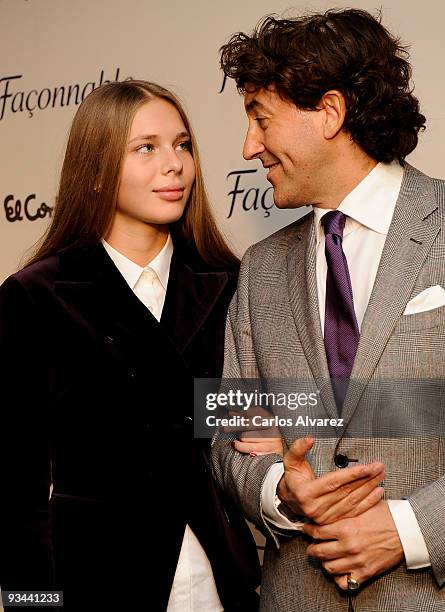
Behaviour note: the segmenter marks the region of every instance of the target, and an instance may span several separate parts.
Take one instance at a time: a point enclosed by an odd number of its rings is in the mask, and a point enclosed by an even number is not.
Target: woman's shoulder
[[[240,262],[234,257],[229,261],[214,262],[211,257],[205,257],[202,255],[194,242],[190,240],[186,240],[173,234],[174,251],[176,258],[184,263],[197,272],[209,273],[214,272],[226,273],[232,279],[238,277]]]
[[[53,255],[26,266],[6,278],[1,287],[3,292],[11,291],[15,287],[20,286],[27,290],[32,290],[33,287],[47,285],[52,285],[58,276],[60,255]]]

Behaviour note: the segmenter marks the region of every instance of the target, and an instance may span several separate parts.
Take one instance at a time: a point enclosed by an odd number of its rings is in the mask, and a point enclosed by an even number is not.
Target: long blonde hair
[[[80,106],[74,118],[68,140],[52,222],[26,265],[36,262],[51,255],[96,243],[106,234],[111,225],[116,208],[122,165],[126,151],[127,141],[134,116],[141,105],[155,98],[167,100],[177,109],[191,138],[191,149],[196,171],[196,177],[183,217],[175,224],[175,229],[187,242],[193,242],[204,261],[218,267],[235,267],[238,263],[237,257],[232,253],[218,229],[212,215],[204,183],[196,140],[185,112],[177,97],[170,91],[156,84],[140,80],[106,83],[87,96]]]

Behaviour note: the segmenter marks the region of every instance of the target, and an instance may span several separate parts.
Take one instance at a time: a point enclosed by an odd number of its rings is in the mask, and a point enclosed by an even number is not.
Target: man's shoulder
[[[431,178],[432,183],[434,187],[436,198],[440,207],[444,210],[445,208],[445,180],[438,178]]]
[[[312,209],[305,214],[290,224],[280,229],[258,242],[253,244],[249,249],[250,253],[258,254],[270,251],[287,251],[288,249],[295,241],[301,233],[308,231],[311,225],[313,214]]]
[[[401,190],[401,200],[414,211],[414,215],[443,227],[445,224],[445,179],[432,177],[405,162],[404,175]]]
[[[417,168],[405,162],[404,175],[404,181],[412,194],[416,187],[421,189],[424,191],[432,191],[442,205],[445,201],[445,179],[430,176]]]

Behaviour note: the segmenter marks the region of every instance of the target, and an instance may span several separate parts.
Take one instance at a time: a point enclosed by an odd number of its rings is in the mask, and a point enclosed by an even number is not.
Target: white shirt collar
[[[389,164],[378,163],[373,169],[344,199],[337,208],[349,217],[348,221],[352,221],[345,229],[345,235],[354,229],[359,225],[363,225],[380,234],[387,235],[399,194],[403,177],[403,167],[396,161]],[[320,222],[323,215],[327,213],[328,209],[314,207],[315,222],[318,236],[320,231]]]
[[[132,290],[133,290],[143,271],[150,269],[156,273],[162,286],[166,291],[168,282],[171,260],[173,252],[173,244],[170,233],[164,246],[157,256],[144,267],[140,266],[115,249],[103,239],[101,241],[104,247],[118,269]]]

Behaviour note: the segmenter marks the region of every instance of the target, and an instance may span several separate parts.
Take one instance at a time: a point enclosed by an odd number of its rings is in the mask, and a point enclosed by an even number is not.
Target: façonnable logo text
[[[229,208],[227,219],[231,218],[235,211],[240,210],[245,212],[252,211],[263,211],[265,218],[270,216],[270,209],[274,208],[273,193],[273,187],[266,188],[255,186],[248,187],[246,180],[252,178],[257,173],[257,169],[244,169],[242,170],[236,170],[229,172],[226,178],[233,182],[233,187],[227,194],[230,199]]]
[[[10,75],[0,78],[0,121],[9,114],[24,113],[31,119],[35,112],[51,108],[71,106],[80,104],[87,95],[104,83],[120,80],[120,70],[119,66],[108,80],[104,70],[101,70],[97,79],[83,83],[65,84],[29,90],[20,89],[20,81],[24,76],[20,74]],[[127,80],[132,77],[127,77],[121,80]]]

